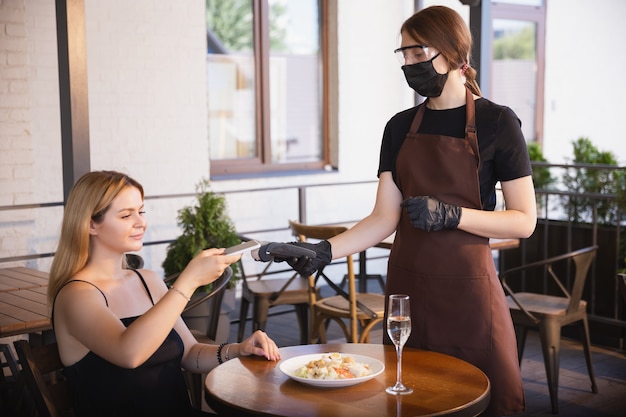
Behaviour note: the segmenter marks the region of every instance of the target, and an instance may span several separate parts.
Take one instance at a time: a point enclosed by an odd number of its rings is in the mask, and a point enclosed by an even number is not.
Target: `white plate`
[[[385,365],[380,361],[370,357],[361,355],[348,353],[342,354],[342,356],[350,356],[358,363],[368,364],[371,371],[369,375],[357,378],[330,380],[324,380],[308,378],[304,378],[293,375],[301,366],[305,365],[311,361],[320,359],[325,353],[318,353],[316,354],[302,355],[281,361],[279,368],[282,372],[290,378],[296,381],[313,386],[330,388],[352,386],[369,380],[376,377],[384,371]]]

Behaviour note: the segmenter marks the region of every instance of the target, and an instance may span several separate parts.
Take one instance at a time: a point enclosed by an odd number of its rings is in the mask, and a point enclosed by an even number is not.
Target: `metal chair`
[[[196,330],[192,330],[192,333],[199,343],[215,344],[222,301],[226,287],[233,275],[233,271],[231,267],[227,267],[219,278],[212,283],[211,290],[201,296],[192,298],[182,312],[188,311],[213,298],[213,307],[206,332],[202,333]],[[189,390],[192,404],[196,409],[201,409],[202,405],[203,381],[204,379],[202,374],[185,371],[185,377]],[[168,286],[173,283],[180,273],[176,273],[165,278],[165,281]]]
[[[144,261],[141,255],[136,254],[132,253],[128,253],[124,256],[126,256],[126,262],[127,268],[132,269],[142,269],[144,266]]]
[[[57,344],[53,343],[39,346],[31,346],[27,340],[19,340],[14,342],[14,346],[17,353],[24,377],[25,384],[32,398],[39,416],[52,417],[69,416],[73,415],[68,387],[63,372],[64,367],[59,356]]]
[[[586,301],[581,299],[587,275],[596,253],[598,246],[592,246],[507,270],[500,275],[501,281],[507,295],[507,300],[516,330],[520,366],[528,327],[538,328],[540,337],[553,413],[558,414],[558,388],[560,343],[562,327],[573,323],[582,324],[581,336],[592,392],[598,392],[592,365],[590,350],[590,340],[586,306]],[[530,277],[538,278],[539,274],[533,276],[528,273],[533,270],[546,271],[563,295],[557,296],[528,292],[514,292],[509,286],[508,281],[525,273],[527,281]],[[557,276],[555,269],[557,264],[560,269],[568,279],[564,281]],[[568,274],[572,266],[569,261],[573,261],[575,268],[575,275]],[[567,283],[571,283],[571,292],[565,287]]]
[[[318,271],[315,276],[308,277],[309,291],[309,303],[311,311],[311,343],[315,343],[318,337],[321,343],[326,343],[326,336],[325,331],[328,320],[334,320],[341,328],[348,342],[355,343],[369,343],[369,335],[372,328],[383,320],[384,316],[385,296],[381,294],[363,293],[357,293],[356,288],[354,268],[352,255],[348,255],[346,259],[348,292],[347,293],[331,280],[324,272],[324,268]],[[312,239],[322,240],[332,238],[348,229],[344,226],[316,226],[306,225],[293,221],[288,222],[294,234],[301,241]],[[337,295],[319,299],[316,282],[320,278],[324,279]],[[345,322],[346,318],[350,327]],[[359,324],[361,329],[359,336]]]

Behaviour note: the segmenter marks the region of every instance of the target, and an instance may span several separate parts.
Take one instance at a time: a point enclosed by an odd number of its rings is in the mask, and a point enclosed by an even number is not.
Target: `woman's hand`
[[[219,249],[211,248],[202,251],[191,260],[177,279],[175,284],[176,288],[184,292],[184,294],[192,294],[197,288],[211,283],[220,277],[228,266],[237,261],[241,258],[242,254],[228,256],[223,254],[224,248]]]
[[[262,330],[257,330],[250,336],[240,343],[236,345],[238,349],[235,355],[242,356],[246,356],[253,355],[262,356],[270,360],[275,361],[280,360],[280,355],[277,346],[274,341],[270,338]]]

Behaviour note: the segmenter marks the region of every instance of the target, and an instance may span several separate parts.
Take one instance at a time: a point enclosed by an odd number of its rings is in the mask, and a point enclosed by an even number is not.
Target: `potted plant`
[[[210,191],[210,182],[204,178],[196,186],[196,204],[184,207],[178,211],[177,223],[183,232],[172,242],[168,246],[165,260],[162,265],[166,277],[175,276],[182,271],[195,255],[204,249],[215,247],[228,247],[240,243],[240,239],[236,232],[234,225],[227,213],[225,196]],[[204,303],[184,313],[183,318],[190,328],[206,334],[210,324],[211,317],[220,313],[226,317],[220,318],[220,322],[227,320],[229,325],[228,313],[221,311],[223,292],[212,297]],[[233,288],[241,277],[241,273],[238,264],[232,264],[233,277],[229,283],[229,288]],[[210,291],[212,284],[196,289],[192,299],[203,296],[203,292]],[[224,333],[224,329],[219,329],[218,334]],[[228,328],[226,328],[226,338],[228,334]],[[221,340],[216,337],[212,340]],[[223,327],[221,323],[217,327]]]

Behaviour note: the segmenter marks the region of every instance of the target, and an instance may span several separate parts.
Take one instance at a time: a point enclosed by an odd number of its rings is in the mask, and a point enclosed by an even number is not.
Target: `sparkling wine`
[[[387,331],[389,336],[395,345],[397,357],[397,377],[395,385],[386,387],[385,391],[390,394],[395,395],[403,395],[412,393],[413,389],[402,384],[402,355],[403,347],[410,335],[411,331],[410,299],[408,295],[398,294],[391,294],[388,299],[387,324]]]
[[[389,316],[387,322],[387,331],[389,336],[394,344],[398,346],[403,346],[407,340],[411,332],[411,321],[410,316]]]

